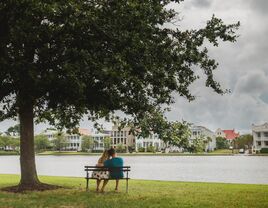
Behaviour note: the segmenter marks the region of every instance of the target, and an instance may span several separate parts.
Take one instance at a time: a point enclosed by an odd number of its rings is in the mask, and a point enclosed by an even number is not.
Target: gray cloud
[[[205,125],[213,130],[219,127],[224,128],[234,128],[243,132],[250,131],[252,122],[258,124],[268,121],[268,41],[267,35],[268,33],[268,14],[261,12],[262,8],[266,8],[268,1],[257,1],[259,0],[245,1],[241,0],[227,1],[214,0],[207,8],[194,8],[194,1],[185,1],[182,6],[178,8],[185,18],[181,25],[182,28],[189,28],[193,27],[198,28],[204,26],[206,21],[213,14],[221,18],[227,23],[241,22],[241,27],[239,30],[240,37],[235,44],[225,43],[221,44],[219,48],[215,48],[209,47],[211,57],[215,58],[220,64],[218,68],[215,72],[215,77],[222,85],[225,88],[231,89],[231,94],[221,96],[216,94],[204,86],[204,80],[201,79],[192,85],[192,91],[197,97],[196,101],[189,103],[183,98],[176,96],[176,102],[172,107],[172,111],[167,116],[172,120],[178,120],[182,119],[201,125]]]
[[[193,6],[198,7],[208,7],[212,4],[212,0],[193,0],[191,1]]]
[[[252,8],[258,10],[260,12],[267,14],[268,6],[268,1],[266,0],[251,0],[251,4]]]

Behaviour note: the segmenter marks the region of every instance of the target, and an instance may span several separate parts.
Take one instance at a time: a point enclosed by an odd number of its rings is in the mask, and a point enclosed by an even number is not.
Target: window
[[[268,146],[268,141],[265,141],[265,146]]]
[[[257,137],[261,137],[261,133],[259,132],[257,132]]]
[[[124,138],[124,144],[126,144],[126,138]]]
[[[264,132],[264,137],[268,137],[268,132]]]
[[[116,144],[116,138],[114,138],[114,144]]]
[[[257,143],[258,146],[261,146],[261,142],[259,140]]]

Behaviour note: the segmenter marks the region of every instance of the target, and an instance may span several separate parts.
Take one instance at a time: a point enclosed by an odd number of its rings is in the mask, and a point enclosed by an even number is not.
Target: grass
[[[55,177],[41,176],[40,179],[44,182],[52,184],[56,184],[68,187],[68,189],[61,189],[52,191],[38,192],[30,192],[23,194],[17,194],[2,192],[0,190],[0,208],[6,208],[43,207],[82,208],[86,207],[95,208],[126,208],[137,208],[141,207],[146,208],[150,207],[159,208],[165,207],[169,208],[173,207],[190,208],[240,208],[261,208],[268,207],[268,185],[248,185],[230,184],[208,183],[180,182],[147,181],[143,180],[131,180],[129,193],[127,195],[124,191],[125,185],[123,181],[120,185],[122,190],[118,193],[113,192],[114,182],[109,182],[106,194],[95,193],[93,190],[95,185],[92,180],[90,192],[85,192],[84,188],[85,182],[84,178],[61,177]],[[16,175],[0,175],[0,187],[10,186],[18,183],[20,177]]]
[[[18,155],[20,154],[16,151],[1,151],[0,149],[0,156],[3,155]]]
[[[232,155],[233,153],[233,151],[229,149],[218,149],[214,151],[209,153],[210,154],[221,154]],[[234,153],[237,154],[238,152],[238,150],[234,150]]]

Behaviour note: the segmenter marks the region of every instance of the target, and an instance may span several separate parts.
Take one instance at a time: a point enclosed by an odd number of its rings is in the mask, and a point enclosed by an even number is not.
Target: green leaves
[[[78,125],[81,118],[84,114],[88,114],[91,118],[104,118],[108,120],[112,118],[115,111],[119,110],[132,117],[135,123],[142,122],[145,116],[154,115],[162,106],[172,104],[175,92],[191,101],[194,97],[188,87],[199,77],[195,74],[194,67],[202,68],[207,79],[206,85],[221,94],[225,92],[214,79],[213,72],[217,67],[217,62],[208,56],[208,50],[202,46],[206,39],[215,46],[219,46],[219,40],[234,42],[237,37],[235,33],[240,23],[225,25],[222,20],[213,16],[202,30],[185,30],[165,28],[165,24],[177,18],[177,14],[172,10],[167,9],[167,5],[172,2],[180,3],[182,1],[146,1],[142,2],[134,0],[128,1],[109,0],[79,1],[70,0],[62,1],[14,1],[8,0],[0,3],[0,84],[0,102],[6,106],[8,102],[13,104],[0,112],[2,119],[14,117],[18,111],[18,101],[29,100],[34,103],[35,117],[37,121],[46,121],[60,128],[73,128]]]

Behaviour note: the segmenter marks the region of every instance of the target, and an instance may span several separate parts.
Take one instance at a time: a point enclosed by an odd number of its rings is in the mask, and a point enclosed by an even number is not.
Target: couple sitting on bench
[[[120,169],[116,167],[122,167],[123,165],[123,159],[119,157],[116,156],[116,152],[115,149],[111,148],[112,149],[106,150],[104,151],[101,157],[100,157],[96,166],[99,167],[106,167],[115,171],[110,171],[106,170],[102,171],[93,171],[92,176],[92,178],[97,179],[97,184],[96,191],[99,192],[104,192],[105,187],[110,179],[114,179],[116,180],[116,184],[115,191],[118,191],[119,182],[119,178],[120,179],[124,177],[123,173],[124,172]],[[103,180],[103,184],[101,189],[100,191],[100,186],[101,180]]]

